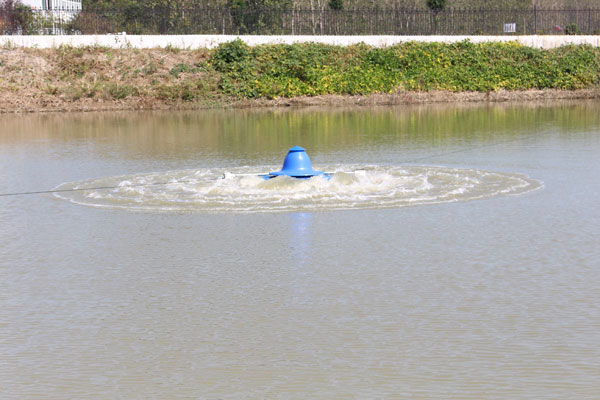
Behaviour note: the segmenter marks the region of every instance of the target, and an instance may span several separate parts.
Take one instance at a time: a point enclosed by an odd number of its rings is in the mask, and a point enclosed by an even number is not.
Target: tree
[[[233,24],[241,34],[254,34],[259,32],[263,32],[265,28],[270,28],[270,34],[280,34],[282,29],[282,11],[287,11],[293,8],[294,4],[292,0],[229,0],[228,5]]]
[[[432,12],[430,15],[430,23],[432,34],[436,32],[438,27],[438,13],[443,10],[446,4],[446,0],[427,0],[426,5]]]
[[[125,32],[135,34],[157,33],[162,34],[171,33],[177,29],[177,23],[181,22],[179,17],[178,10],[180,6],[181,0],[147,0],[143,1],[133,0],[96,0],[94,1],[83,1],[83,11],[93,13],[99,18],[104,18],[110,22],[110,30],[113,32]]]
[[[329,0],[329,5],[330,9],[335,10],[343,10],[344,7],[343,0]]]
[[[427,3],[427,7],[431,9],[432,11],[437,12],[441,11],[446,5],[446,1],[448,0],[427,0],[426,5]]]
[[[10,0],[0,1],[0,34],[27,34],[32,33],[34,17],[33,12],[30,7],[25,5],[18,1]]]

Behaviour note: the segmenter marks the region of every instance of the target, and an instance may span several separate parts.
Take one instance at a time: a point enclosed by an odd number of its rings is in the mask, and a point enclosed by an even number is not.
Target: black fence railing
[[[436,13],[428,9],[388,9],[318,10],[297,9],[291,10],[265,9],[218,9],[155,7],[147,6],[107,11],[85,11],[62,10],[43,11],[26,9],[12,10],[0,9],[0,34],[99,34],[123,32],[130,34],[185,34],[274,35],[485,35],[578,34],[600,34],[600,9],[447,9]]]

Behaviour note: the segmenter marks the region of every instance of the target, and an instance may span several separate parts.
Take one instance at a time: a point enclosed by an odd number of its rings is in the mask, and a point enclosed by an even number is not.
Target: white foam
[[[326,170],[338,171],[329,179],[320,175],[309,179],[297,179],[284,176],[266,180],[256,175],[277,167],[250,168],[186,170],[102,178],[60,185],[57,189],[91,188],[91,189],[57,193],[56,196],[75,203],[89,206],[152,211],[239,212],[305,211],[386,208],[471,200],[496,196],[518,194],[539,188],[542,184],[523,175],[478,170],[423,166],[408,167],[390,166],[334,165],[321,167]],[[365,171],[357,174],[350,173],[355,170]],[[110,187],[110,189],[92,189],[100,187]]]

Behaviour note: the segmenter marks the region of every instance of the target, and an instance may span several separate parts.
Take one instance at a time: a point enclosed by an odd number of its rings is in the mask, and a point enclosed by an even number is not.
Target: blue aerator
[[[315,176],[323,175],[327,176],[330,175],[323,171],[317,171],[312,168],[311,161],[304,148],[296,146],[289,149],[288,153],[285,159],[281,170],[276,172],[269,172],[269,174],[264,176],[267,179],[283,175],[297,178],[309,178]]]

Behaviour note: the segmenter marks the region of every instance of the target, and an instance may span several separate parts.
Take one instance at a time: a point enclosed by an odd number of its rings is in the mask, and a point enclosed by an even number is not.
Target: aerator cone
[[[296,146],[289,149],[288,153],[285,159],[281,170],[276,172],[270,172],[269,176],[279,176],[283,175],[298,178],[309,178],[313,176],[322,175],[326,173],[323,171],[317,171],[312,168],[311,161],[304,148]]]

